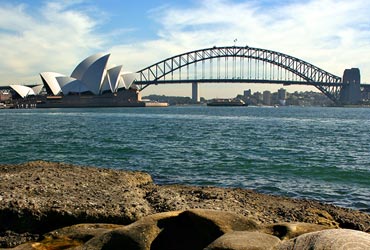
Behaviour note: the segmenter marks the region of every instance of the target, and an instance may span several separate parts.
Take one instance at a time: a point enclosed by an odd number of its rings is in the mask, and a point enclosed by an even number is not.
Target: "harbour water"
[[[324,108],[290,107],[271,108],[265,107],[223,107],[186,106],[182,107],[150,108],[41,109],[17,110],[0,110],[0,163],[17,163],[36,160],[44,160],[119,169],[145,171],[151,174],[155,182],[161,184],[175,183],[180,184],[205,185],[248,188],[264,193],[316,200],[370,212],[370,109],[362,108]]]

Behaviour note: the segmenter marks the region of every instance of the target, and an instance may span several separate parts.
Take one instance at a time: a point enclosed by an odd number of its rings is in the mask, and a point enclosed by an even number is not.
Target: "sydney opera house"
[[[75,68],[70,76],[66,76],[55,72],[44,72],[40,73],[41,79],[44,84],[32,87],[20,85],[9,85],[17,94],[22,99],[36,100],[37,107],[106,107],[145,106],[145,103],[140,101],[139,94],[136,87],[133,83],[136,77],[136,73],[124,73],[121,65],[109,68],[107,67],[110,54],[95,54],[85,59]],[[42,90],[45,93],[41,94]]]

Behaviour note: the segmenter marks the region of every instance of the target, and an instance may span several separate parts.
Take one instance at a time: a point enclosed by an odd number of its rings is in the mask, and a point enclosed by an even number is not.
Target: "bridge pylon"
[[[192,85],[192,100],[194,103],[198,103],[200,102],[199,89],[198,82],[193,82]]]
[[[361,89],[360,70],[357,68],[350,68],[352,69],[347,69],[344,71],[343,78],[342,80],[344,84],[340,91],[340,98],[339,100],[341,104],[348,105],[352,105],[359,104],[361,101]]]

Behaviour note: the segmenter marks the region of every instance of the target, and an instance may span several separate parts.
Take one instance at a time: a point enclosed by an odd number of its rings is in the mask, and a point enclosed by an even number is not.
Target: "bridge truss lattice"
[[[339,103],[340,91],[343,85],[341,78],[298,58],[279,52],[258,48],[234,46],[228,47],[217,47],[209,48],[188,52],[171,57],[154,64],[137,72],[138,76],[136,80],[136,85],[142,90],[153,84],[188,83],[262,83],[292,85],[311,85],[317,88],[335,103]]]

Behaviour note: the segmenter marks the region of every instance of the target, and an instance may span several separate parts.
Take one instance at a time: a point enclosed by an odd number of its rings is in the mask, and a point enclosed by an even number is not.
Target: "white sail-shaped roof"
[[[136,78],[136,73],[124,73],[123,75],[122,73],[123,82],[126,89],[129,89]]]
[[[33,89],[29,87],[21,85],[10,85],[11,88],[15,91],[23,98],[24,98],[31,95],[35,95],[35,93]]]
[[[45,87],[51,91],[53,95],[57,95],[61,93],[61,87],[56,78],[59,77],[63,76],[62,74],[54,72],[41,72],[40,75],[44,83]]]
[[[133,88],[134,84],[133,83],[137,77],[136,73],[127,72],[123,74],[121,65],[112,67],[107,70],[107,66],[110,54],[106,54],[98,53],[87,58],[77,65],[77,66],[73,71],[70,77],[65,76],[61,74],[53,72],[44,72],[40,74],[46,89],[49,94],[58,95],[62,93],[66,95],[69,93],[74,93],[91,92],[92,94],[99,95],[107,91],[116,92],[120,89],[128,89]]]
[[[112,92],[113,92],[111,84],[111,82],[108,72],[105,76],[104,80],[101,86],[101,93],[102,93],[109,90]]]
[[[108,73],[111,85],[111,88],[112,92],[116,92],[118,88],[120,76],[121,76],[122,66],[123,65],[121,65],[113,68],[109,69],[107,73]]]
[[[118,80],[118,82],[116,86],[116,90],[118,90],[124,88],[125,88],[125,87],[122,75],[121,75]]]
[[[36,95],[40,94],[44,86],[45,85],[40,84],[42,85],[37,85],[33,87],[32,88],[32,89]]]
[[[78,64],[78,65],[74,70],[70,76],[76,79],[81,80],[89,67],[99,59],[105,55],[102,53],[98,53],[88,57]]]
[[[100,93],[101,86],[105,77],[106,72],[105,70],[110,54],[104,55],[100,54],[96,54],[87,58],[79,64],[73,72],[72,71],[71,77],[81,81],[88,87],[91,92],[97,95]]]
[[[64,95],[68,95],[70,93],[81,93],[89,91],[89,88],[83,83],[81,81],[74,78],[68,77],[57,77],[57,81],[63,86],[62,89],[62,91]]]

